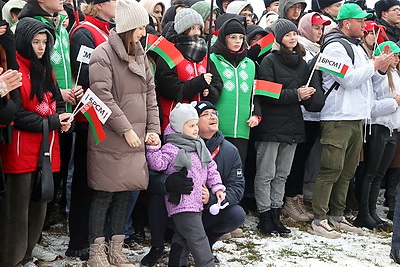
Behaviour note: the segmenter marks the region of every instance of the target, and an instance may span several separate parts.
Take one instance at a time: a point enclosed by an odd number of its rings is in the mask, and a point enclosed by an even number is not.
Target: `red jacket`
[[[15,127],[13,133],[11,144],[2,145],[1,150],[1,155],[4,169],[4,173],[18,174],[32,172],[36,170],[38,161],[42,138],[42,117],[48,117],[49,121],[49,140],[52,168],[53,172],[60,172],[60,154],[58,129],[61,128],[57,112],[61,113],[64,107],[60,91],[55,95],[49,92],[45,94],[44,99],[40,104],[36,97],[30,98],[31,91],[30,72],[30,60],[24,58],[17,53],[17,61],[20,67],[18,71],[22,73],[22,85],[19,89],[12,92],[11,96],[18,108],[15,121]]]

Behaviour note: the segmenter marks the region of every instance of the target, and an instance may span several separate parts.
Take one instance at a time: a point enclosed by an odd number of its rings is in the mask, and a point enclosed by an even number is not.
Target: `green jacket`
[[[253,61],[246,57],[235,67],[221,55],[213,53],[209,57],[215,65],[218,72],[223,82],[223,86],[221,94],[216,106],[218,110],[219,124],[219,128],[225,137],[249,139],[250,128],[247,123],[247,121],[251,115],[252,96],[255,74],[255,65]]]

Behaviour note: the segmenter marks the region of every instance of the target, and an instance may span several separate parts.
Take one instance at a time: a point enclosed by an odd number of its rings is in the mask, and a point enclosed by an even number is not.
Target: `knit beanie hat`
[[[280,1],[278,0],[264,0],[265,9],[266,8],[270,7],[270,5],[274,2]]]
[[[285,19],[279,19],[273,24],[275,25],[274,30],[274,34],[276,42],[280,44],[284,36],[288,33],[292,31],[293,31],[297,32],[297,28],[295,24],[289,20]]]
[[[182,133],[183,131],[183,127],[186,122],[190,120],[196,119],[200,119],[199,118],[197,111],[192,104],[188,104],[178,103],[175,107],[171,112],[169,117],[170,121],[171,128],[176,132],[178,133]]]
[[[213,104],[208,101],[194,101],[190,104],[194,105],[194,107],[196,110],[199,116],[200,116],[203,111],[210,109],[215,109],[213,110],[217,111],[217,109]]]
[[[116,3],[115,16],[116,30],[117,34],[129,31],[136,28],[149,24],[149,19],[148,14],[144,7],[134,0],[117,0]]]
[[[200,14],[193,9],[189,8],[187,8],[180,11],[175,15],[174,24],[174,28],[177,33],[180,34],[184,33],[185,31],[195,25],[200,25],[203,29],[204,27],[204,23],[203,19]]]
[[[219,33],[224,36],[221,37],[224,37],[230,34],[237,33],[245,35],[246,34],[246,30],[243,24],[242,24],[236,19],[231,19],[227,21],[220,27],[224,30],[219,31],[221,32]]]
[[[204,22],[210,14],[211,4],[205,1],[199,1],[191,6],[190,8],[193,9],[199,13],[203,19]],[[217,6],[213,5],[213,11],[217,10],[218,8]]]
[[[384,11],[388,11],[391,7],[396,5],[400,5],[400,2],[397,0],[380,0],[376,2],[374,7],[376,14],[379,19],[381,19],[382,13]]]
[[[323,8],[324,10],[324,8],[341,1],[342,0],[316,0],[316,2],[318,10],[314,10],[313,8],[313,11],[322,11]]]

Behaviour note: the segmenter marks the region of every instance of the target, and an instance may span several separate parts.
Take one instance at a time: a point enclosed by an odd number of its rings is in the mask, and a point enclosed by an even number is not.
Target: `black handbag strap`
[[[49,148],[49,140],[48,142],[49,134],[49,129],[48,118],[43,118],[42,122],[43,126],[43,134],[40,152],[39,158],[37,166],[38,169],[41,169],[42,167],[44,157],[50,157]]]

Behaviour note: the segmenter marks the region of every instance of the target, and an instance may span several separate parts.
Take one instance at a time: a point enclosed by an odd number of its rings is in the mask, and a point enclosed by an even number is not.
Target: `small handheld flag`
[[[280,96],[282,88],[282,84],[272,82],[264,80],[255,80],[254,83],[254,95],[261,95],[278,99],[280,98]]]
[[[91,102],[87,102],[80,110],[87,119],[93,133],[96,145],[97,145],[101,142],[106,138],[106,135],[103,129],[100,121],[94,108],[92,103]]]
[[[258,56],[260,56],[265,53],[271,49],[274,42],[274,37],[273,33],[270,33],[268,34],[250,46],[253,46],[257,44],[259,44],[261,48],[261,50]]]
[[[148,51],[152,51],[156,53],[165,60],[168,65],[171,69],[181,62],[184,58],[180,51],[176,48],[174,44],[166,39],[162,36],[157,36],[152,34],[148,34],[147,37],[146,52]]]
[[[321,53],[318,58],[315,67],[315,69],[329,73],[330,73],[339,77],[343,78],[348,70],[349,66],[342,63],[336,58],[331,57],[323,54]]]

